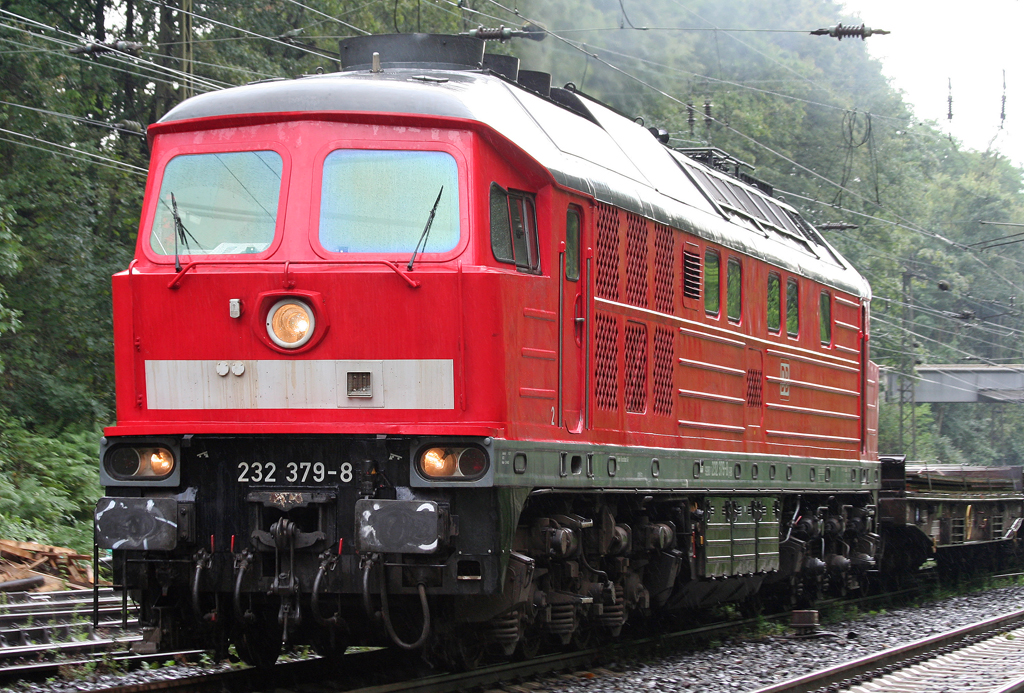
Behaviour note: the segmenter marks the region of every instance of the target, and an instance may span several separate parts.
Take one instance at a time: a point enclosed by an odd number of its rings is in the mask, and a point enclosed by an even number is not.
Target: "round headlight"
[[[421,468],[424,474],[429,477],[449,477],[455,474],[458,464],[455,456],[451,451],[440,448],[431,448],[424,453],[421,459]]]
[[[110,454],[110,469],[115,475],[120,476],[127,477],[135,475],[139,471],[141,464],[141,459],[138,451],[133,448],[127,447],[119,447]]]
[[[485,453],[481,450],[476,448],[467,448],[460,453],[459,460],[459,471],[462,476],[467,477],[474,477],[484,472],[487,462]]]
[[[311,309],[303,302],[296,299],[283,299],[272,306],[268,314],[266,323],[269,337],[276,344],[284,348],[292,349],[297,348],[307,343],[313,334],[315,323],[314,315]]]
[[[173,470],[174,464],[174,459],[170,451],[163,448],[152,449],[146,451],[148,458],[150,468],[154,476],[164,476],[168,474]]]

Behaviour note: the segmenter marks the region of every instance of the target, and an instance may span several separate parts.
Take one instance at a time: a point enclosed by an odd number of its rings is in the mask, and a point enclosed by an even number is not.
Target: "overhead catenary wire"
[[[62,40],[48,35],[30,31],[24,28],[5,24],[0,25],[10,29],[24,32],[42,39],[57,43],[68,48],[81,47],[81,38],[72,33],[52,27],[10,11],[0,8],[0,13],[39,28],[58,33],[71,38]],[[183,79],[194,79],[193,75],[135,56],[123,51],[113,49],[104,56],[123,62],[126,58],[155,70]],[[217,90],[228,83],[217,84],[204,78],[199,79],[209,88]],[[157,5],[153,0],[146,0]]]
[[[97,160],[80,155],[96,156],[89,153],[68,147],[74,154],[59,151],[31,144],[27,142],[0,137],[0,141],[4,141],[12,144],[45,152],[50,154],[73,159],[86,163],[113,169],[139,176],[145,178],[149,174],[144,170],[133,170],[138,168],[125,163],[103,157],[97,157],[102,160]],[[49,145],[61,147],[61,145],[36,138],[31,138]],[[103,159],[115,162],[113,163],[104,163]]]
[[[319,50],[312,50],[308,48],[272,37],[253,32],[246,29],[204,16],[194,12],[179,9],[178,11],[186,14],[194,18],[220,26],[236,30],[242,33],[268,41],[289,48],[300,51],[336,62],[337,58],[336,56],[320,52]],[[157,6],[162,6],[161,0],[144,0],[148,3]]]
[[[370,35],[371,32],[346,22],[336,17],[310,7],[297,0],[286,0],[291,3],[325,18],[336,22],[348,28],[352,29],[365,35]]]
[[[137,131],[121,127],[116,124],[106,122],[46,109],[19,104],[3,100],[0,100],[0,105],[4,105],[18,108],[75,121],[81,123],[110,129],[122,133],[137,136],[145,136],[145,134]]]
[[[86,151],[66,145],[64,145],[40,138],[39,137],[0,127],[0,132],[36,141],[51,146],[72,151],[78,154],[104,161],[116,165],[129,169],[148,174],[148,169],[140,167],[121,161]]]
[[[49,49],[43,49],[42,52],[49,53],[67,59],[112,71],[139,77],[155,83],[160,83],[174,86],[175,82],[139,70],[137,65],[135,70],[126,69],[115,64],[111,64],[80,57],[69,54],[64,51]],[[18,45],[28,45],[5,37],[0,37],[0,41],[11,43]],[[199,91],[207,91],[204,89],[199,89]],[[0,27],[4,27],[1,23]]]
[[[84,58],[62,51],[49,50],[49,52],[90,65],[97,65],[120,71],[171,84],[165,77],[183,78],[183,72],[125,53],[112,52],[105,55],[103,60]],[[81,44],[49,36],[0,22],[0,27],[22,32],[34,37],[54,43],[68,49]],[[231,84],[205,78],[198,78],[203,84],[204,90],[218,90]],[[124,65],[131,65],[135,70],[126,70],[106,63],[111,61]],[[4,38],[0,39],[19,45],[27,45]],[[147,73],[154,73],[161,76],[157,77]]]

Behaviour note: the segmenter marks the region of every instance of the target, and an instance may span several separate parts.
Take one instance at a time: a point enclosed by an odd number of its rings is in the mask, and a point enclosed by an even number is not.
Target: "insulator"
[[[477,29],[467,32],[471,35],[482,40],[493,40],[504,41],[513,37],[513,29],[503,26],[496,28],[486,28],[480,25]]]
[[[112,43],[101,43],[95,42],[82,46],[71,48],[68,53],[77,54],[81,54],[98,55],[113,51],[137,55],[143,46],[141,43],[123,41],[123,39]]]
[[[884,30],[872,29],[863,24],[856,26],[845,26],[841,23],[831,27],[815,30],[809,33],[812,35],[826,35],[838,39],[858,37],[863,40],[875,34],[880,35],[888,34],[891,32]]]
[[[492,40],[505,41],[512,38],[525,38],[537,41],[541,41],[546,37],[547,33],[542,27],[531,23],[527,23],[520,29],[514,29],[503,26],[496,28],[487,28],[480,26],[476,29],[466,32],[465,35],[477,38],[483,40]]]
[[[692,139],[694,133],[694,128],[696,120],[695,115],[695,110],[692,101],[687,103],[687,120],[689,128],[689,132]]]
[[[704,102],[704,118],[705,126],[710,127],[712,120],[711,113],[712,115],[712,103],[710,98],[706,98]]]
[[[138,134],[144,134],[145,129],[138,121],[124,120],[114,124],[114,127],[123,130]]]

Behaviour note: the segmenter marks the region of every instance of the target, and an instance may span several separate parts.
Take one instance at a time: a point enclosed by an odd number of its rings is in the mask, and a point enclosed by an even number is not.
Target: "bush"
[[[92,431],[66,432],[52,438],[28,431],[21,423],[0,412],[0,537],[68,547],[89,555],[92,547],[92,520],[95,503],[102,494],[97,471],[97,440],[101,434]]]

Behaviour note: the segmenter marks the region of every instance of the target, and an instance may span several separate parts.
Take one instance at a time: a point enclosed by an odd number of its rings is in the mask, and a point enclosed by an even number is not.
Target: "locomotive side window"
[[[273,151],[244,151],[175,156],[165,167],[150,239],[150,248],[159,255],[229,255],[261,252],[269,248],[275,234],[278,206],[281,191],[283,163],[281,156]]]
[[[491,241],[492,251],[496,260],[506,263],[513,264],[514,260],[511,235],[509,231],[510,226],[508,207],[508,195],[506,191],[495,183],[491,183],[490,192],[490,211]]]
[[[433,211],[433,220],[419,250],[424,253],[440,253],[455,249],[460,237],[458,170],[455,159],[449,153],[433,151],[368,150],[334,150],[324,159],[319,230],[319,241],[327,251],[343,253],[413,253],[424,234],[425,226]]]
[[[799,293],[797,280],[792,278],[787,281],[786,312],[786,326],[787,334],[792,337],[797,337],[799,333]]]
[[[730,257],[728,261],[727,272],[727,316],[730,321],[737,322],[741,319],[742,281],[741,265],[739,259]]]
[[[781,279],[779,275],[775,273],[770,273],[768,278],[767,295],[767,325],[770,332],[777,332],[780,330],[781,322]]]
[[[490,193],[491,229],[491,245],[496,261],[513,264],[521,271],[535,273],[539,271],[540,267],[535,208],[532,196],[522,192],[505,190],[493,182]]]
[[[822,291],[820,295],[819,308],[820,330],[820,340],[822,345],[827,345],[831,344],[831,294],[827,291]]]
[[[720,309],[720,260],[718,252],[713,250],[708,249],[705,253],[704,284],[705,304],[705,310],[708,315],[718,316]]]
[[[570,207],[567,213],[566,229],[565,276],[568,281],[577,281],[579,278],[579,256],[580,234],[580,215],[577,209]]]

